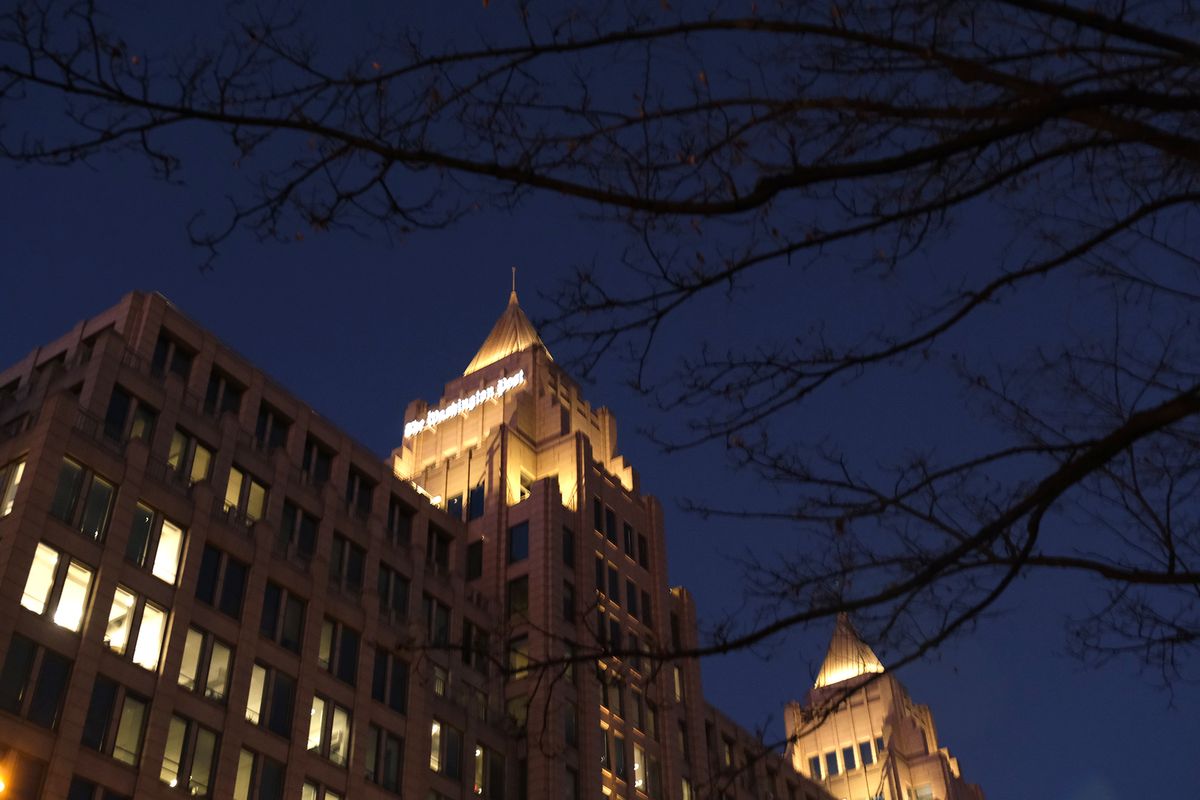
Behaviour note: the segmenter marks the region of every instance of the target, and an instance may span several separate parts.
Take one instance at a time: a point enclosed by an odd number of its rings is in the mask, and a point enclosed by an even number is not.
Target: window
[[[207,387],[203,407],[204,413],[214,417],[227,413],[238,414],[240,407],[244,387],[239,384],[219,369],[214,367],[211,373]]]
[[[160,780],[171,787],[184,789],[192,796],[204,797],[208,795],[217,746],[217,733],[185,717],[173,715],[169,724],[160,776]]]
[[[605,562],[604,558],[600,556],[595,556],[595,585],[596,591],[602,594],[605,592],[606,585],[605,582]]]
[[[610,731],[605,723],[601,723],[600,730],[602,742],[601,757],[601,770],[612,771],[612,765]]]
[[[127,438],[143,440],[149,442],[152,438],[158,412],[151,408],[143,401],[133,396],[121,386],[117,385],[112,390],[103,425],[103,432],[109,439],[120,442]]]
[[[186,690],[201,693],[208,699],[224,702],[227,695],[233,654],[232,648],[201,628],[192,626],[187,632],[178,679],[178,684]]]
[[[384,648],[376,647],[371,692],[372,699],[382,703],[392,710],[401,713],[407,713],[407,702],[409,671],[408,664]]]
[[[635,729],[645,731],[645,701],[643,692],[639,689],[635,687],[631,687],[631,702],[633,709],[633,725]]]
[[[320,486],[327,482],[331,475],[333,452],[310,434],[306,437],[302,465],[302,473],[310,484]]]
[[[575,622],[575,596],[574,585],[568,581],[563,581],[562,611],[564,622]]]
[[[629,614],[636,619],[639,617],[638,604],[638,590],[636,584],[631,580],[626,579],[626,604]]]
[[[65,800],[132,800],[129,796],[119,794],[108,788],[95,783],[78,775],[73,776]],[[19,794],[21,790],[17,790]]]
[[[631,558],[635,556],[635,534],[632,526],[627,522],[623,524],[623,542],[625,554]]]
[[[367,780],[380,786],[386,790],[397,793],[401,791],[401,770],[404,747],[403,738],[373,724],[368,726],[366,748],[366,776]]]
[[[728,768],[733,766],[733,741],[727,738],[722,738],[722,765]]]
[[[346,497],[346,507],[362,518],[369,515],[371,508],[374,483],[365,473],[351,465],[348,474]]]
[[[434,718],[431,724],[431,742],[430,769],[451,778],[461,778],[462,735],[460,731]]]
[[[676,702],[682,702],[684,693],[684,680],[681,668],[676,664],[673,668],[673,679],[674,695]]]
[[[167,613],[165,609],[138,597],[135,593],[123,586],[117,586],[109,613],[104,642],[112,650],[121,655],[130,655],[134,664],[151,671],[157,671],[167,624]],[[133,646],[131,653],[128,646],[132,640]]]
[[[634,760],[633,767],[634,771],[633,784],[635,789],[644,792],[646,791],[646,757],[644,748],[639,744],[634,743]]]
[[[628,780],[626,744],[624,738],[621,734],[614,732],[613,741],[614,768],[613,770],[616,777],[621,780]]]
[[[642,534],[638,534],[637,539],[637,560],[640,566],[649,570],[648,557],[649,559],[649,550],[647,537]]]
[[[24,459],[6,464],[0,471],[0,517],[8,516],[12,511],[15,503],[15,496],[24,473],[25,463]]]
[[[698,800],[697,796],[690,781],[686,778],[681,778],[681,800]]]
[[[231,467],[224,499],[224,511],[228,513],[234,510],[243,517],[247,525],[251,524],[263,518],[266,507],[268,490],[265,484],[235,465]]]
[[[478,579],[482,577],[483,565],[483,540],[481,539],[468,544],[466,550],[466,580],[470,581]]]
[[[572,530],[564,526],[562,529],[562,556],[564,565],[573,570],[576,564],[575,549],[575,538]]]
[[[69,458],[64,457],[51,507],[51,514],[95,541],[102,539],[107,527],[115,489],[113,484]]]
[[[827,777],[831,776],[835,776],[840,773],[838,760],[836,751],[830,751],[825,754],[825,772]]]
[[[239,754],[238,765],[233,792],[233,800],[283,800],[285,769],[284,765],[247,749],[242,749]]]
[[[289,500],[285,499],[276,544],[276,553],[284,557],[297,559],[307,565],[314,556],[319,522],[318,518],[299,508]]]
[[[877,757],[884,752],[885,749],[883,737],[877,737],[875,740],[875,746]]]
[[[489,667],[489,639],[487,631],[481,628],[470,620],[464,618],[462,626],[462,660],[465,665],[470,666],[480,673],[486,675]]]
[[[516,618],[527,621],[529,609],[529,576],[523,576],[507,582],[506,606],[509,619]]]
[[[247,566],[210,544],[206,544],[203,553],[197,581],[196,598],[204,604],[215,607],[223,613],[236,619],[240,619],[243,601],[247,570]]]
[[[869,766],[875,763],[875,759],[870,740],[869,740],[858,743],[860,759],[863,766]]]
[[[691,751],[686,721],[680,720],[678,724],[679,748],[683,763],[687,764],[691,764]]]
[[[486,800],[503,800],[504,794],[505,770],[505,764],[503,755],[481,745],[477,743],[474,753],[474,771],[473,794]]]
[[[424,614],[426,621],[426,627],[429,643],[433,645],[448,645],[450,640],[450,608],[427,594],[423,597]]]
[[[842,758],[845,771],[851,771],[857,769],[857,765],[855,755],[855,746],[850,746],[842,749]]]
[[[620,578],[618,570],[610,564],[607,570],[608,579],[607,592],[609,599],[618,604],[621,598],[620,587]]]
[[[654,739],[658,739],[657,714],[657,705],[652,701],[646,700],[646,714],[645,725],[643,729],[649,738]]]
[[[255,441],[260,449],[273,450],[286,446],[287,437],[292,421],[281,412],[266,402],[262,400],[258,414],[255,432]]]
[[[281,736],[290,737],[291,733],[295,688],[295,679],[267,666],[257,663],[252,668],[250,685],[245,713],[246,720],[253,724],[263,726],[268,730]]]
[[[350,745],[351,717],[349,710],[318,694],[314,698],[310,714],[307,743],[307,750],[322,755],[338,766],[342,766],[347,763]]]
[[[618,543],[617,534],[617,525],[615,512],[611,508],[605,507],[605,535],[609,542],[615,545]]]
[[[132,766],[136,766],[141,753],[148,700],[131,693],[122,686],[102,675],[97,675],[85,719],[81,741],[84,746],[110,756],[116,760]]]
[[[265,588],[262,614],[260,618],[260,631],[262,635],[294,653],[300,654],[303,636],[306,601],[273,582],[268,581]]]
[[[92,568],[80,562],[65,556],[45,543],[38,543],[21,600],[22,606],[38,615],[49,615],[55,624],[75,632],[81,629],[93,575]]]
[[[446,668],[433,663],[432,668],[432,682],[434,695],[438,697],[446,697],[449,690],[450,675]]]
[[[365,551],[361,546],[342,535],[335,533],[332,544],[329,577],[330,585],[356,596],[362,593],[365,561]]]
[[[0,675],[0,709],[22,716],[42,727],[53,729],[58,721],[72,665],[71,660],[51,650],[43,648],[24,636],[14,633]]]
[[[194,355],[193,351],[180,343],[167,333],[160,331],[151,361],[151,373],[157,376],[163,376],[167,373],[176,374],[185,384],[189,377]]]
[[[513,564],[527,559],[529,555],[529,522],[523,522],[509,528],[508,549],[508,563]]]
[[[402,621],[407,618],[408,610],[409,580],[401,574],[386,565],[380,565],[377,580],[377,586],[379,598],[379,609],[381,615],[394,621]]]
[[[447,574],[449,570],[450,559],[449,552],[451,538],[449,534],[430,523],[428,527],[426,549],[426,564],[442,574]]]
[[[186,477],[189,485],[208,479],[210,475],[213,457],[212,449],[201,443],[184,430],[176,428],[172,436],[167,462],[171,469]]]
[[[473,520],[482,517],[485,506],[485,486],[483,481],[481,481],[471,488],[468,497],[467,516],[468,520]]]
[[[387,523],[388,538],[394,545],[408,547],[411,543],[411,537],[412,521],[414,513],[411,507],[392,494],[390,501]]]
[[[335,620],[327,618],[323,622],[319,644],[318,661],[321,668],[334,674],[339,680],[352,686],[356,685],[360,636],[358,632]]]
[[[530,662],[529,645],[529,640],[527,636],[521,636],[510,639],[508,654],[508,666],[512,680],[519,680],[528,676],[528,670]]]
[[[139,502],[135,509],[125,555],[128,560],[143,568],[148,568],[155,577],[170,585],[175,584],[183,548],[184,532],[180,526],[166,519],[158,512],[144,503]]]
[[[460,493],[447,498],[445,508],[447,514],[455,519],[462,520],[463,516],[463,495]]]
[[[343,795],[334,790],[323,787],[311,780],[306,780],[302,786],[301,800],[343,800]]]

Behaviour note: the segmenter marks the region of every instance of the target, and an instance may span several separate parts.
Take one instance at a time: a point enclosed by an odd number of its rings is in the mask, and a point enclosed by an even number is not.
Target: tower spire
[[[516,289],[516,269],[515,265],[512,269],[512,287],[507,307],[495,324],[492,330],[464,372],[464,376],[514,353],[535,345],[546,349],[536,330],[519,305]]]
[[[847,613],[843,612],[838,614],[834,630],[826,656],[814,684],[814,688],[821,688],[869,673],[881,673],[886,670],[874,652],[861,638],[853,626]]]

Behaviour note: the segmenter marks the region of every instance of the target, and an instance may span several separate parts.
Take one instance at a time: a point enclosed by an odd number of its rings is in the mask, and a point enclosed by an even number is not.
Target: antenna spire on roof
[[[512,268],[512,292],[515,293],[516,291],[516,275],[517,269],[514,265]]]

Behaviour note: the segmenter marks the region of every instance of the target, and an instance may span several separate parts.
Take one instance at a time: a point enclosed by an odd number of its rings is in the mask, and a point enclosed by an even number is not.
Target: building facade
[[[823,783],[831,796],[845,800],[985,800],[981,788],[962,779],[958,762],[939,741],[930,708],[913,702],[904,687],[887,671],[871,648],[861,639],[844,613],[838,618],[828,651],[805,704],[789,703],[785,715],[793,769]]]
[[[591,406],[552,358],[521,310],[515,294],[464,374],[449,383],[437,404],[410,403],[403,440],[385,464],[158,296],[135,293],[0,374],[0,779],[5,797],[89,800],[125,798],[420,798],[692,800],[696,798],[826,800],[822,785],[705,703],[697,661],[668,656],[696,646],[694,606],[685,590],[668,588],[662,510],[618,452],[615,422],[605,409]]]

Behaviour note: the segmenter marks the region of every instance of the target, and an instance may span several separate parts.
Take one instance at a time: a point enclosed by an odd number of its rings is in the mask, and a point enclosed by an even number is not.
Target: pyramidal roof
[[[515,286],[510,295],[508,304],[478,351],[467,367],[463,374],[468,375],[507,356],[535,345],[540,346],[549,354],[537,331],[519,305]]]
[[[883,665],[873,651],[859,636],[855,630],[847,614],[843,612],[838,615],[835,627],[826,656],[814,684],[814,688],[821,688],[869,673],[881,673],[885,671]]]

